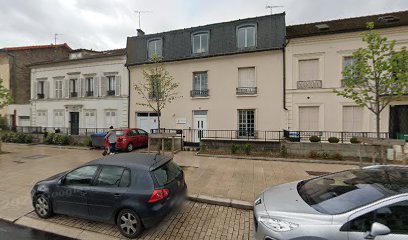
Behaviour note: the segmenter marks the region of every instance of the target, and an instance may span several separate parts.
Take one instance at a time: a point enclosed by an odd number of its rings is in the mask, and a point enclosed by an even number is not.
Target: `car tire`
[[[53,212],[51,202],[47,196],[43,194],[38,194],[40,195],[35,196],[34,203],[34,208],[37,215],[41,218],[45,219],[50,218],[53,214]]]
[[[137,214],[133,211],[129,209],[125,209],[121,211],[120,212],[117,217],[117,225],[119,230],[122,235],[128,238],[133,239],[137,237],[142,233],[143,229],[143,225],[140,219]]]
[[[132,143],[129,143],[127,147],[127,151],[129,152],[133,151],[134,147]]]

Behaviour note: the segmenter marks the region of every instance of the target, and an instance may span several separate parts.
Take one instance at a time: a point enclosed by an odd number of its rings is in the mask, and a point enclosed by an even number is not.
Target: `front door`
[[[396,106],[391,106],[390,109],[389,128],[389,132],[392,138],[408,140],[408,105],[400,105]]]
[[[194,141],[195,143],[199,143],[201,138],[205,136],[206,135],[207,125],[207,111],[194,111],[194,118],[193,125],[193,129],[195,129],[194,134]]]
[[[78,135],[79,133],[79,112],[70,112],[70,129],[71,135]]]
[[[136,113],[137,117],[137,122],[136,124],[137,128],[143,129],[144,130],[150,133],[152,129],[157,129],[158,127],[158,114],[156,113]]]

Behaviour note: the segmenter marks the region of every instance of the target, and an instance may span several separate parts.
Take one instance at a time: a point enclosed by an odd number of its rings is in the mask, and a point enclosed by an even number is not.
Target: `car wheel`
[[[117,220],[117,225],[122,235],[126,237],[131,239],[135,238],[140,235],[143,230],[143,226],[141,221],[137,214],[134,211],[127,209],[121,211],[118,215]]]
[[[35,201],[34,205],[36,214],[41,218],[48,218],[52,216],[53,214],[51,203],[48,197],[43,194],[40,194],[35,197]]]
[[[134,147],[132,143],[129,143],[127,147],[127,151],[129,152],[133,151]]]

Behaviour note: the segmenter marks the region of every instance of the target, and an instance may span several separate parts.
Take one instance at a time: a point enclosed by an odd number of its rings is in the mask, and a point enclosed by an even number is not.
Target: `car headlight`
[[[258,219],[258,221],[262,223],[270,229],[277,232],[284,232],[292,230],[298,227],[300,225],[293,223],[289,222],[273,218],[271,218],[268,216],[260,216]]]

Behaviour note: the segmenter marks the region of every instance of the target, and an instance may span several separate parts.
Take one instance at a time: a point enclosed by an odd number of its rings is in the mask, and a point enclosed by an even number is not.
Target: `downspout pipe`
[[[128,128],[130,128],[130,105],[131,101],[130,103],[131,95],[131,82],[130,73],[129,66],[125,65],[127,69],[128,73],[128,112],[127,110],[128,114]]]
[[[289,43],[289,40],[285,40],[285,43],[282,49],[283,55],[282,53],[283,61],[283,108],[284,110],[288,110],[286,106],[286,48]]]

